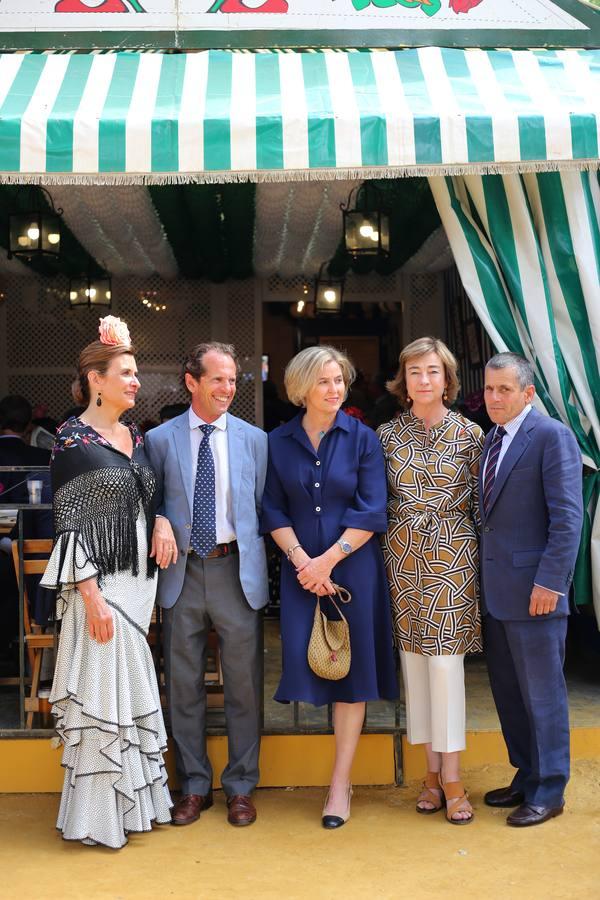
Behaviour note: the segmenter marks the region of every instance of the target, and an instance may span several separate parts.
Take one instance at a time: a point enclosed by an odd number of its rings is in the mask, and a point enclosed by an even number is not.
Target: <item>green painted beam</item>
[[[229,278],[245,278],[253,276],[253,254],[255,203],[255,184],[149,186],[150,195],[178,263],[182,276],[189,278],[205,278],[214,282],[222,282]]]

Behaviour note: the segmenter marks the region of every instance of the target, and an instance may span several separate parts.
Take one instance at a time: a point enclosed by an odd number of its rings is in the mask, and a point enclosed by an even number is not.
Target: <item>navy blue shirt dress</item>
[[[387,483],[381,446],[375,432],[340,410],[316,452],[301,424],[303,413],[269,433],[269,462],[262,510],[261,529],[264,534],[291,525],[305,551],[313,558],[331,547],[348,527],[375,532],[368,542],[340,562],[331,573],[333,581],[347,588],[352,593],[352,601],[341,608],[349,623],[352,659],[350,671],[344,679],[331,681],[317,677],[307,663],[307,650],[314,617],[316,595],[303,589],[297,580],[295,569],[283,555],[281,573],[282,678],[274,698],[280,702],[305,701],[318,706],[335,702],[354,702],[397,698],[398,689],[394,659],[388,586],[378,534],[386,530]],[[329,614],[331,605],[325,597],[322,608]]]

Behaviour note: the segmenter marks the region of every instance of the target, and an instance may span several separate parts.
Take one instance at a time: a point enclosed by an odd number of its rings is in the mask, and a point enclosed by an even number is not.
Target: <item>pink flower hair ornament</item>
[[[108,345],[120,345],[131,346],[131,340],[127,324],[119,318],[111,315],[99,319],[99,341]]]

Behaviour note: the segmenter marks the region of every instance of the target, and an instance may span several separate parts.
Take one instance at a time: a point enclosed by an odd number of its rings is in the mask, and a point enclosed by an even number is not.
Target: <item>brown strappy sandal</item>
[[[416,811],[421,814],[427,815],[435,813],[442,809],[445,804],[444,794],[440,784],[438,773],[428,772],[423,782],[423,789],[416,801]],[[423,802],[428,802],[434,805],[432,808],[424,808],[417,805]],[[439,795],[433,792],[435,790],[439,791]]]
[[[450,824],[457,825],[465,825],[471,823],[474,818],[474,811],[468,799],[468,795],[461,781],[443,783],[440,777],[440,783],[446,802],[446,817]],[[456,819],[452,817],[459,812],[465,812],[470,813],[469,818],[463,819]]]

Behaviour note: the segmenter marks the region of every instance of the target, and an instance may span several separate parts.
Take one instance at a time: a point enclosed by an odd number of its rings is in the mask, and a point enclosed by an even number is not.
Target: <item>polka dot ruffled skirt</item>
[[[153,824],[169,823],[171,803],[163,757],[166,746],[166,737],[153,661],[146,638],[156,592],[156,578],[145,578],[145,565],[139,565],[140,575],[123,572],[104,578],[101,592],[113,611],[114,636],[107,644],[100,644],[89,637],[84,603],[69,574],[76,570],[78,582],[95,573],[91,564],[86,562],[85,549],[73,535],[62,535],[57,542],[43,580],[44,584],[58,587],[60,596],[58,614],[63,616],[51,701],[57,731],[63,745],[62,763],[65,775],[57,825],[65,839],[117,848],[127,843],[127,833],[151,831]],[[140,560],[146,553],[146,533],[144,517],[141,513],[137,525]]]

